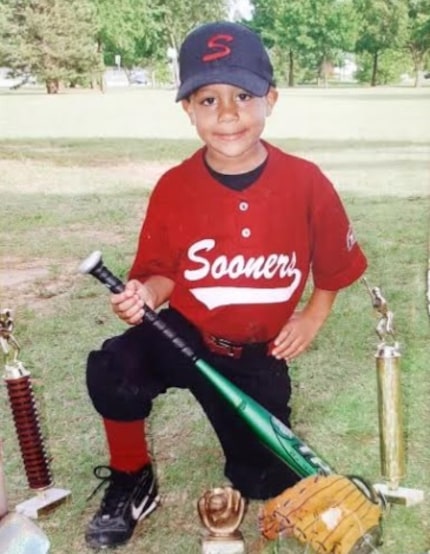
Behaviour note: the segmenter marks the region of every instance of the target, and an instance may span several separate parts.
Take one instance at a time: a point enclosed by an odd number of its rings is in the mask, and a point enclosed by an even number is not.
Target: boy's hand
[[[281,330],[274,342],[275,346],[272,351],[272,355],[278,359],[285,359],[287,363],[303,353],[311,343],[319,331],[321,324],[304,312],[295,312],[284,327]]]
[[[278,359],[285,359],[287,363],[304,352],[311,343],[324,323],[330,312],[338,292],[314,288],[310,297],[306,305],[303,310],[299,312],[295,312],[289,320],[284,326],[274,341],[275,346],[272,350],[272,355]]]
[[[120,319],[130,325],[136,325],[142,322],[144,311],[144,305],[147,304],[150,308],[154,309],[154,301],[153,294],[150,288],[134,279],[127,282],[124,292],[111,295],[111,305],[114,312]]]

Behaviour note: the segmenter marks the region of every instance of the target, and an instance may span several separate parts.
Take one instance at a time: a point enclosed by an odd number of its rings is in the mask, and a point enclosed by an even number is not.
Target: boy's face
[[[214,169],[229,170],[233,172],[244,172],[254,168],[256,164],[262,162],[262,146],[260,138],[264,128],[266,117],[270,114],[277,99],[277,90],[271,87],[265,97],[257,97],[237,87],[226,84],[212,84],[200,88],[187,99],[182,101],[182,106],[189,116],[192,124],[196,126],[197,133],[207,146],[207,161]]]

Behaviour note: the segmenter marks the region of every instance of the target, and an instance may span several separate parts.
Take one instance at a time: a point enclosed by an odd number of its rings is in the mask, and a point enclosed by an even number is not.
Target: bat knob
[[[97,279],[108,288],[113,293],[121,293],[124,289],[124,285],[121,280],[116,277],[108,268],[104,266],[101,253],[100,251],[95,251],[86,258],[79,266],[79,271],[84,274],[90,274]]]
[[[98,265],[102,264],[102,253],[99,251],[94,251],[85,259],[81,263],[78,268],[78,271],[83,274],[91,274]]]

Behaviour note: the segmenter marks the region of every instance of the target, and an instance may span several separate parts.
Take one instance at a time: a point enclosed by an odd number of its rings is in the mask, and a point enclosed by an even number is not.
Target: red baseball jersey
[[[268,153],[267,165],[258,180],[245,190],[237,191],[222,185],[210,175],[204,161],[204,148],[162,176],[153,191],[140,235],[137,253],[129,276],[144,281],[149,275],[163,275],[173,280],[176,284],[169,303],[202,331],[237,342],[267,341],[273,339],[295,310],[310,273],[317,288],[334,291],[349,285],[361,276],[366,267],[366,259],[356,240],[344,208],[332,185],[315,164],[288,154],[265,142]]]

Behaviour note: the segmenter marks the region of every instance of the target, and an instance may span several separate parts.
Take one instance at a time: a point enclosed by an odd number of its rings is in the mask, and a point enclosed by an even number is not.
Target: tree
[[[328,76],[333,66],[342,59],[344,53],[353,51],[356,34],[356,26],[352,17],[353,9],[351,3],[343,0],[310,0],[310,6],[307,33],[311,40],[309,47],[310,52],[314,57],[318,74],[318,83],[321,79],[327,85]]]
[[[224,0],[212,0],[208,2],[201,0],[183,0],[179,3],[175,0],[157,0],[153,3],[157,6],[157,10],[165,39],[163,55],[166,56],[167,51],[170,51],[173,78],[176,83],[178,82],[178,72],[177,61],[175,56],[186,35],[194,28],[200,24],[210,21],[226,19],[229,8],[228,1]]]
[[[377,85],[385,85],[399,82],[402,74],[409,73],[411,64],[409,58],[403,49],[385,49],[378,57]],[[356,60],[358,68],[356,74],[357,80],[361,83],[370,83],[374,67],[374,60],[372,55],[368,52],[364,52],[356,55]]]
[[[112,65],[116,54],[120,54],[123,67],[126,71],[134,66],[162,63],[166,66],[168,49],[172,54],[171,61],[175,61],[173,53],[177,51],[186,34],[195,26],[206,21],[225,18],[227,14],[228,6],[227,0],[213,0],[209,3],[202,0],[184,0],[179,3],[175,0],[92,0],[97,10],[99,29],[97,36],[98,50],[102,55],[105,64]]]
[[[407,4],[408,10],[408,20],[407,31],[406,48],[412,59],[415,76],[415,86],[418,86],[420,71],[424,70],[424,65],[426,56],[430,50],[430,0],[409,0]]]
[[[306,67],[326,82],[329,69],[333,63],[338,61],[344,51],[350,51],[353,46],[355,37],[355,28],[351,14],[352,8],[349,0],[273,0],[269,3],[264,0],[256,0],[253,20],[251,24],[261,35],[267,46],[271,49],[273,60],[281,60],[281,72],[286,74],[287,86],[294,86],[298,64]]]
[[[122,65],[125,69],[129,69],[140,62],[144,57],[155,55],[161,31],[160,27],[157,23],[157,9],[147,0],[93,0],[96,9],[98,25],[97,38],[97,50],[106,65],[114,65],[115,56],[120,54]]]
[[[249,25],[259,33],[267,47],[272,51],[272,56],[280,65],[279,69],[280,73],[286,75],[288,86],[292,87],[295,83],[295,65],[298,57],[302,52],[307,50],[310,44],[310,39],[308,34],[309,0],[273,0],[269,3],[265,0],[254,0],[254,16]]]
[[[88,0],[3,0],[2,12],[4,20],[0,33],[0,57],[5,65],[11,68],[13,75],[18,76],[32,75],[45,84],[48,94],[57,93],[61,82],[77,82],[88,79],[98,64],[95,46],[96,21],[93,6]]]
[[[372,69],[370,81],[371,86],[376,86],[378,83],[378,64],[381,54],[388,50],[394,50],[400,48],[405,39],[408,17],[406,4],[404,0],[353,0],[353,4],[356,10],[358,21],[358,37],[355,49],[357,53],[368,53],[372,58]]]

